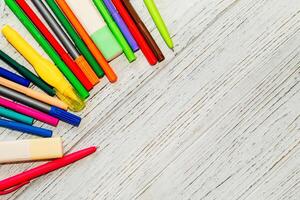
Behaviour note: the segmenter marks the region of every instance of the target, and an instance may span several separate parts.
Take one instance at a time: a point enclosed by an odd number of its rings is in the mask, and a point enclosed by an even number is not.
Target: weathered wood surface
[[[71,199],[156,199],[197,199],[240,200],[300,199],[300,92],[300,0],[164,0],[156,1],[169,27],[176,46],[174,53],[167,48],[154,25],[141,1],[133,2],[166,56],[166,60],[155,67],[150,67],[139,51],[137,61],[129,65],[123,55],[111,63],[119,76],[119,83],[112,85],[105,80],[93,90],[86,109],[81,115],[84,119],[80,127],[75,128],[62,123],[54,131],[63,137],[65,149],[69,152],[92,145],[99,145],[99,151],[94,155],[76,164],[40,178],[17,192],[0,199],[56,200]],[[37,44],[1,0],[0,5],[0,25],[9,24],[18,29],[38,49]],[[0,179],[4,178],[41,163],[0,165]],[[0,140],[22,139],[31,137],[19,133],[1,129]],[[0,47],[16,57],[21,63],[29,66],[1,36]],[[40,123],[35,124],[48,127]]]

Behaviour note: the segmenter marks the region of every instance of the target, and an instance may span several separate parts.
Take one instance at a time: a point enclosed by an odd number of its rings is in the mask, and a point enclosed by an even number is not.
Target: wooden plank
[[[299,88],[299,54],[300,4],[297,0],[278,1],[272,0],[208,1],[179,1],[164,0],[157,2],[170,27],[175,44],[175,53],[168,50],[161,39],[141,1],[134,1],[137,9],[166,54],[166,60],[155,68],[149,67],[139,51],[137,61],[129,65],[123,56],[112,62],[121,78],[116,85],[109,85],[106,80],[93,91],[87,107],[81,115],[84,119],[82,124],[78,129],[61,123],[55,132],[63,137],[66,150],[70,151],[91,145],[98,145],[101,149],[96,155],[70,167],[48,175],[37,180],[27,188],[5,197],[5,199],[171,199],[299,199],[299,129]],[[1,1],[1,26],[8,22],[19,29],[29,40],[34,41]],[[37,164],[28,163],[0,166],[0,179],[14,174]],[[17,133],[1,129],[0,140],[28,138]],[[14,54],[14,50],[1,38],[0,47]]]

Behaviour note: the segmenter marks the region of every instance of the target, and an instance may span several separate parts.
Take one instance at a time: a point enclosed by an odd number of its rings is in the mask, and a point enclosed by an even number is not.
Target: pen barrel
[[[55,92],[51,86],[50,86],[45,82],[34,74],[29,70],[17,62],[6,54],[0,50],[0,59],[17,71],[22,75],[28,79],[38,87],[48,94],[48,95],[53,96],[55,95]]]
[[[24,172],[6,179],[0,181],[0,191],[4,191],[16,186],[23,184],[32,180],[38,177],[46,174],[73,163],[95,152],[96,151],[96,147],[90,147],[70,154],[65,156],[62,158],[54,160],[39,166],[32,169],[30,169]]]
[[[103,70],[109,81],[113,83],[117,81],[117,76],[106,60],[103,55],[92,40],[91,39],[88,34],[84,28],[78,20],[68,5],[65,1],[66,0],[56,0],[57,5],[58,5],[67,17],[82,39],[88,47],[93,56],[101,66]]]
[[[2,32],[5,37],[12,46],[14,46],[14,47],[31,65],[35,67],[40,64],[41,57],[37,51],[30,45],[14,30],[8,26],[4,26],[2,30]]]
[[[32,108],[34,108],[40,111],[48,114],[63,121],[78,127],[79,123],[80,125],[81,118],[73,114],[59,108],[43,103],[32,98],[28,97],[23,94],[22,94],[10,89],[3,86],[0,86],[0,95],[1,95],[12,100],[19,102]]]
[[[115,7],[111,1],[112,0],[103,0],[104,3],[106,7],[109,11],[114,20],[120,29],[122,33],[126,39],[129,44],[131,48],[134,52],[138,50],[139,49],[138,45],[134,39],[127,26],[122,18],[119,14]]]
[[[146,27],[143,22],[139,22],[137,25],[141,31],[145,33],[144,36],[152,51],[153,51],[159,62],[163,61],[165,58],[163,54],[155,41],[151,35],[151,34]]]
[[[26,15],[14,0],[5,0],[5,1],[8,6],[13,12],[21,22],[31,34],[40,45],[43,49],[53,61],[66,77],[78,92],[81,98],[85,99],[88,98],[89,94],[87,91],[79,81],[70,70],[60,58],[59,56],[48,42],[41,34],[37,29],[27,17]]]
[[[42,1],[38,0],[32,0],[33,3],[39,12],[43,17],[47,23],[51,28],[60,41],[64,46],[72,57],[74,59],[78,57],[80,55],[76,48],[74,46],[70,39],[66,36],[66,34],[62,28],[59,25],[56,20],[52,15],[48,9],[46,7]]]
[[[8,80],[1,77],[0,78],[0,85],[4,86],[11,89],[21,93],[45,103],[56,106],[65,110],[67,110],[68,106],[66,104],[54,97],[48,96],[48,95],[20,85]]]
[[[15,82],[26,87],[28,87],[30,85],[30,81],[24,78],[23,77],[13,73],[5,69],[0,67],[0,77],[3,77],[10,80]]]
[[[3,108],[5,107],[0,106],[0,116],[1,116],[5,118],[9,119],[26,124],[31,125],[33,124],[33,118],[27,116],[14,111],[9,109]]]
[[[122,48],[125,55],[129,61],[130,62],[134,61],[136,58],[131,48],[127,42],[119,28],[113,19],[102,0],[93,0],[94,4],[101,14],[108,26],[115,37],[119,44]]]
[[[160,25],[165,26],[164,28],[166,29],[166,27],[160,14],[158,9],[154,1],[152,0],[144,0],[144,2],[152,18],[156,25]]]
[[[46,123],[53,126],[57,126],[58,122],[59,122],[58,119],[46,114],[35,109],[12,102],[1,97],[0,98],[0,105],[4,107],[8,108],[20,113],[31,117],[38,120]]]
[[[134,38],[138,44],[141,50],[145,56],[148,61],[150,65],[154,65],[157,63],[157,59],[153,52],[146,41],[145,40],[143,36],[139,30],[136,26],[134,21],[130,15],[127,11],[123,4],[121,0],[112,0],[112,1],[119,12],[121,16],[126,23],[128,27]]]
[[[1,120],[0,118],[0,126],[3,127],[18,131],[25,132],[23,133],[28,133],[34,135],[44,137],[52,137],[52,131],[47,129],[36,127],[30,125],[24,124],[17,122],[10,121],[6,120]]]
[[[144,2],[152,18],[158,29],[158,30],[165,41],[169,48],[173,48],[173,41],[172,41],[167,27],[156,5],[154,1],[155,0],[144,0]]]
[[[98,77],[102,77],[104,76],[104,72],[103,71],[100,67],[96,60],[86,46],[80,37],[74,29],[72,25],[71,25],[69,21],[60,9],[56,3],[55,0],[46,0],[46,1],[48,5],[56,16],[57,18],[68,33],[77,47],[86,59],[97,75]]]
[[[52,107],[46,104],[29,97],[28,97],[23,94],[22,94],[10,89],[3,86],[0,86],[0,95],[1,95],[7,98],[18,102],[41,111],[45,113],[49,113]]]

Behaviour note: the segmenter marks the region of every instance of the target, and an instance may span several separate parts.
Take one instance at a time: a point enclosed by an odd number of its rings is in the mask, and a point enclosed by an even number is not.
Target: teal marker
[[[18,113],[9,109],[3,108],[5,107],[0,106],[0,116],[5,118],[9,119],[26,124],[31,125],[33,124],[34,119],[25,115]]]

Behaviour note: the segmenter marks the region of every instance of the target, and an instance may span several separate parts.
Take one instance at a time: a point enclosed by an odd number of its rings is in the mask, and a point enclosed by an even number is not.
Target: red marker
[[[93,87],[92,83],[91,83],[79,67],[71,57],[64,49],[52,34],[38,17],[29,6],[26,2],[25,0],[16,0],[16,1],[26,14],[33,23],[49,42],[55,50],[59,54],[61,58],[66,64],[87,90],[90,91]]]
[[[63,157],[34,168],[9,178],[0,181],[0,195],[4,195],[15,191],[23,186],[27,184],[32,180],[38,177],[46,174],[66,166],[75,162],[95,152],[97,148],[95,147],[90,147],[70,154]]]
[[[153,65],[154,65],[157,63],[157,59],[145,39],[142,35],[140,31],[138,29],[133,20],[123,5],[123,4],[121,0],[112,0],[116,8],[123,19],[124,21],[127,25],[131,33],[138,44],[141,50],[150,64]]]

